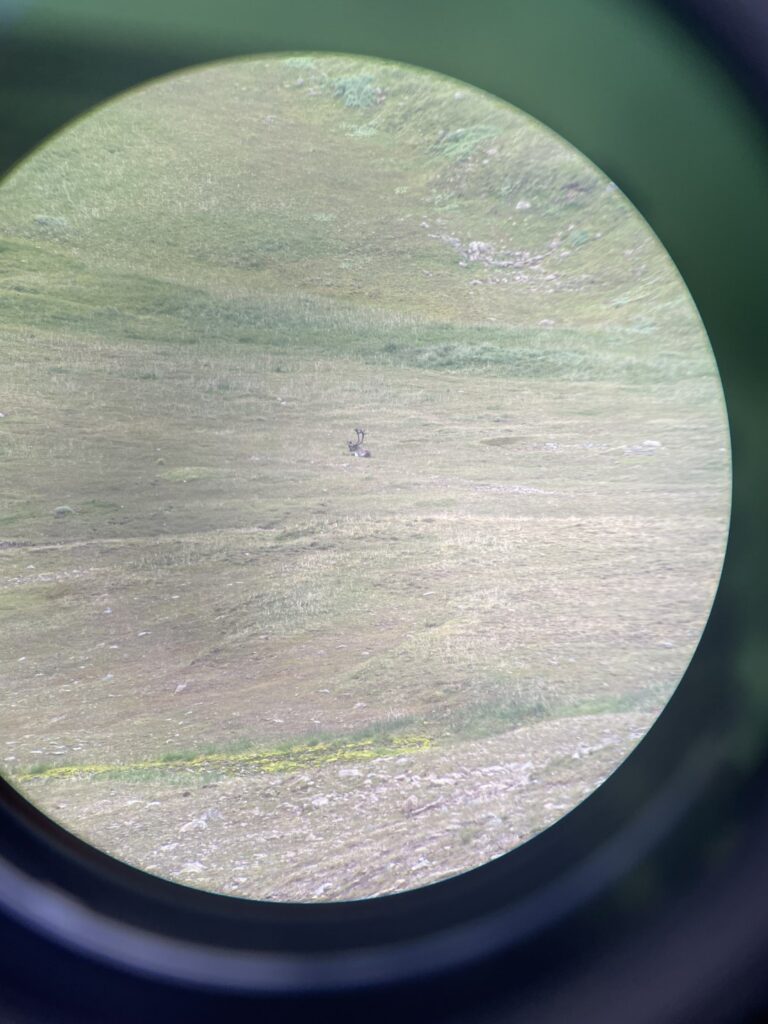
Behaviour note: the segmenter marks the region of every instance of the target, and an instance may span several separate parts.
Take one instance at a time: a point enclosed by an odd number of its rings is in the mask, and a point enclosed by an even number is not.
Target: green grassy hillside
[[[336,57],[238,63],[171,79],[121,99],[62,134],[12,175],[3,188],[5,322],[97,331],[100,336],[197,343],[222,340],[370,354],[392,363],[413,359],[453,366],[441,348],[454,343],[458,367],[498,363],[515,370],[501,354],[512,328],[516,347],[538,352],[547,335],[566,361],[573,352],[600,362],[594,332],[621,360],[644,361],[647,336],[674,331],[675,343],[656,337],[656,355],[675,358],[685,337],[711,372],[687,295],[657,242],[614,186],[576,153],[524,115],[473,90],[392,64],[369,66]],[[459,324],[468,329],[465,352],[449,329]]]
[[[272,898],[345,898],[420,884],[495,856],[554,821],[620,763],[667,701],[699,638],[717,582],[727,531],[730,468],[726,420],[717,372],[703,329],[673,265],[616,187],[564,143],[520,113],[455,82],[394,65],[317,56],[235,63],[169,79],[116,101],[61,133],[0,187],[0,465],[1,768],[65,825],[142,866],[208,887]],[[315,851],[297,859],[281,840],[306,813]],[[163,826],[127,825],[138,806],[167,808]],[[364,424],[372,459],[351,458],[345,442]],[[196,821],[219,821],[223,832],[202,856]],[[355,814],[372,829],[366,850],[348,845]],[[316,885],[316,864],[335,864],[325,888]]]

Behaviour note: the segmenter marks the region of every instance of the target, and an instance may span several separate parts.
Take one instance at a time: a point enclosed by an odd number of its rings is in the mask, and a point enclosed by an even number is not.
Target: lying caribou
[[[353,456],[368,458],[372,457],[370,451],[363,446],[365,435],[365,431],[359,426],[354,429],[357,436],[357,441],[347,441],[349,451]]]

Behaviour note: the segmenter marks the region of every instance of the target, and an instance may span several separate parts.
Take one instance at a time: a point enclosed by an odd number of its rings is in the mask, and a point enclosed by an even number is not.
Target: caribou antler
[[[356,441],[347,441],[348,448],[350,453],[358,457],[370,458],[372,453],[362,446],[365,438],[365,430],[360,427],[354,427],[357,439]]]

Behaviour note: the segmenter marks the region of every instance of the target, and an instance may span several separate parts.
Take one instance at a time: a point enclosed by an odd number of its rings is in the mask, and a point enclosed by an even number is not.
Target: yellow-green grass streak
[[[158,770],[196,772],[213,768],[234,773],[242,769],[269,773],[288,772],[337,762],[366,761],[381,757],[412,754],[429,749],[432,745],[432,738],[422,735],[410,735],[387,739],[364,739],[347,742],[316,742],[297,745],[277,750],[209,753],[190,756],[170,757],[119,764],[96,763],[92,764],[55,765],[17,775],[15,781],[24,782],[33,780],[96,776],[118,777],[123,774]]]

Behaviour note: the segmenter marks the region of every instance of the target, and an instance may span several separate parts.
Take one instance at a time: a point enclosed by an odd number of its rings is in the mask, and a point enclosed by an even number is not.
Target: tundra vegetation
[[[0,768],[39,808],[96,846],[149,871],[202,888],[272,900],[346,900],[411,888],[472,868],[534,836],[580,802],[620,764],[659,715],[687,667],[713,600],[727,535],[730,468],[727,424],[717,370],[700,320],[670,258],[619,189],[563,141],[518,111],[460,83],[398,65],[328,55],[232,62],[169,78],[121,97],[63,131],[15,170],[0,188],[0,454],[3,485],[0,497]],[[348,438],[361,423],[374,458],[352,458]]]

